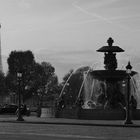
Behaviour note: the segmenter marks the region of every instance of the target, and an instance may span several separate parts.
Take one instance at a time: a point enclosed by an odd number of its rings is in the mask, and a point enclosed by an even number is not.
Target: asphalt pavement
[[[47,140],[45,139],[52,140],[90,140],[88,139],[97,140],[139,140],[140,138],[140,121],[133,121],[133,124],[129,126],[124,125],[124,120],[109,120],[111,121],[105,120],[80,120],[74,119],[54,118],[49,118],[45,117],[39,118],[35,116],[32,115],[28,117],[23,115],[24,121],[17,121],[17,116],[13,115],[0,115],[0,140],[30,140]]]
[[[35,123],[23,123],[17,122],[19,123],[4,122],[0,122],[0,140],[91,140],[89,139],[96,140],[139,140],[140,138],[140,128],[128,127],[118,127],[106,126],[108,127],[102,126],[92,126],[78,125],[56,124],[58,123],[54,124],[38,123],[40,124]],[[24,121],[26,122],[28,120]]]

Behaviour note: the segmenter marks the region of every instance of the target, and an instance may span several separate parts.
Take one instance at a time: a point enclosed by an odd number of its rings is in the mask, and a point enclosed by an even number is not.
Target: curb
[[[27,120],[23,121],[9,120],[5,121],[5,120],[1,121],[0,122],[3,123],[18,123],[33,124],[48,124],[63,125],[74,125],[89,126],[99,126],[103,127],[101,126],[106,127],[127,127],[140,128],[140,125],[132,124],[126,124],[128,125],[122,124],[107,124],[93,123],[80,123],[66,122],[49,122],[41,121],[43,122],[39,121],[25,121]]]

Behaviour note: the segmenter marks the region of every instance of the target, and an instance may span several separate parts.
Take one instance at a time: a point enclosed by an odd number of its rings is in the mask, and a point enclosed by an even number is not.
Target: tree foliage
[[[29,51],[12,51],[9,56],[7,60],[8,64],[9,72],[10,73],[14,75],[15,74],[17,74],[17,72],[22,72],[23,74],[27,74],[25,73],[30,72],[31,69],[35,62],[33,53],[32,52],[28,50]]]
[[[26,90],[28,86],[29,87],[33,71],[34,71],[34,67],[35,63],[34,56],[32,52],[28,50],[29,51],[12,51],[9,56],[7,60],[8,64],[9,71],[8,72],[6,80],[7,78],[7,85],[11,93],[12,92],[16,92],[17,88],[17,73],[22,73],[21,84],[22,82],[21,86],[21,89],[23,101],[23,103],[26,98],[26,94],[27,94]]]
[[[56,75],[55,74],[55,68],[48,62],[42,62],[41,64],[36,62],[35,62],[33,53],[30,51],[12,51],[9,56],[7,60],[9,69],[6,79],[7,86],[10,92],[16,92],[17,88],[17,74],[18,72],[22,73],[21,83],[21,89],[23,100],[23,102],[34,95],[35,96],[41,101],[44,96],[48,96],[49,98],[53,98],[52,94],[53,95],[57,92],[58,80]]]
[[[54,99],[55,94],[56,96],[57,91],[58,79],[56,75],[55,74],[55,69],[50,63],[46,62],[42,62],[41,64],[37,63],[36,64],[34,73],[33,77],[34,76],[32,85],[32,89],[34,93],[38,96],[39,96],[40,102],[43,98],[44,97],[48,97],[48,101],[50,99]]]

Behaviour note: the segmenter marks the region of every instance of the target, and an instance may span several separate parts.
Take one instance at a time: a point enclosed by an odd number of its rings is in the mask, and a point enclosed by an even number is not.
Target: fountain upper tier
[[[114,41],[111,37],[107,40],[108,46],[104,46],[97,50],[99,52],[104,52],[104,56],[105,54],[104,59],[104,64],[105,64],[104,68],[107,70],[115,70],[117,68],[117,64],[116,53],[119,52],[123,52],[125,51],[121,48],[117,46],[113,46]]]
[[[117,68],[117,64],[116,53],[120,52],[124,52],[125,51],[121,48],[117,46],[113,46],[114,41],[111,37],[107,40],[108,46],[104,46],[97,50],[99,52],[104,52],[104,61],[105,67],[104,65],[105,70],[95,70],[90,72],[90,74],[94,77],[92,78],[103,80],[115,81],[116,79],[116,81],[125,79],[127,75],[125,70],[116,70]],[[138,72],[132,71],[131,76],[135,75]]]
[[[107,40],[108,46],[104,46],[97,50],[99,52],[113,52],[111,53],[116,52],[124,52],[124,50],[118,46],[112,46],[114,42],[114,41],[111,37]]]

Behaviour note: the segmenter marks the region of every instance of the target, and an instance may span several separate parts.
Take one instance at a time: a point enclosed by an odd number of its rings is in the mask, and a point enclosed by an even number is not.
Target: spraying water
[[[87,80],[87,79],[89,72],[93,70],[93,66],[94,66],[99,63],[95,63],[95,64],[89,67],[89,69],[85,72],[84,73],[84,79],[82,83],[79,91],[78,96],[76,102],[80,97],[81,93],[86,80]],[[95,68],[96,68],[96,67],[95,66]]]
[[[74,70],[73,70],[66,81],[63,87],[59,96],[59,99],[61,97],[63,93],[65,88],[73,74],[75,73],[78,68]],[[82,90],[82,89],[83,88],[79,89]],[[89,70],[90,70],[90,69],[89,68]],[[80,92],[81,92],[81,91],[80,90]]]
[[[91,69],[89,67],[89,70],[84,73],[84,79],[80,88],[78,95],[78,98],[79,100],[82,90],[84,84],[88,74]]]
[[[66,86],[68,82],[72,76],[75,71],[72,71],[69,76],[64,85],[59,96],[59,99],[61,97]]]
[[[98,100],[99,100],[99,97],[100,99],[103,94],[105,97],[106,91],[106,83],[107,82],[96,79],[93,78],[92,75],[89,74],[86,79],[85,81],[84,88],[84,92],[85,90],[84,95],[84,100],[85,104],[84,108],[88,109],[89,107],[89,109],[92,108],[96,108],[96,107],[101,105]]]

